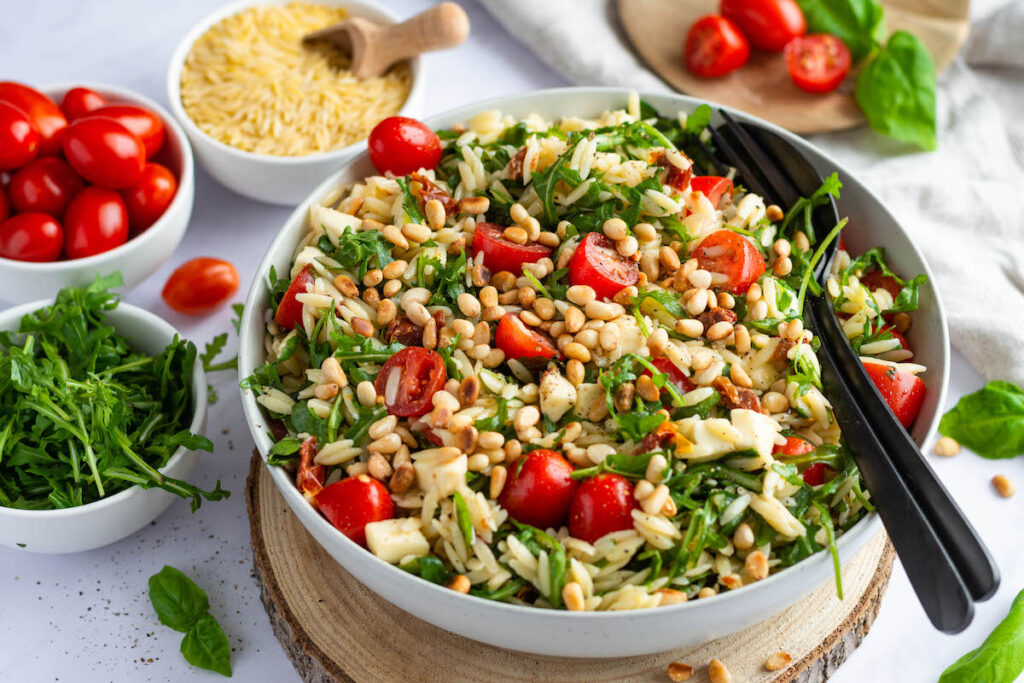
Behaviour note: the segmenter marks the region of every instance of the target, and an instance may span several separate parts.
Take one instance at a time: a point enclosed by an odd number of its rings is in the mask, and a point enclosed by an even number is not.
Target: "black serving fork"
[[[850,344],[824,291],[838,240],[833,240],[815,267],[814,276],[822,289],[820,296],[807,291],[804,312],[807,325],[822,341],[818,354],[821,370],[822,384],[844,436],[922,606],[935,627],[950,634],[964,630],[973,618],[974,602],[992,597],[999,585],[999,572],[988,550],[883,399]],[[823,181],[813,165],[787,140],[761,126],[736,122],[726,111],[718,111],[725,123],[717,128],[709,127],[716,150],[703,149],[720,172],[722,162],[735,168],[748,189],[782,206],[791,206],[800,196],[809,196]],[[837,206],[832,200],[814,210],[813,220],[821,237],[840,221]]]

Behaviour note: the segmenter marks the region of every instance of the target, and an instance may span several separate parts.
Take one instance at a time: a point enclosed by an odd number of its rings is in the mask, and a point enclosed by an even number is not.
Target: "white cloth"
[[[981,374],[990,379],[1008,379],[1024,386],[1024,129],[1019,112],[1024,111],[1024,47],[1019,40],[1024,30],[1024,0],[1014,0],[973,24],[970,39],[961,56],[939,77],[938,110],[939,146],[936,152],[922,153],[864,128],[815,136],[811,139],[851,168],[881,198],[919,245],[933,270],[948,316],[952,342]],[[498,20],[558,72],[578,85],[609,85],[653,92],[667,92],[671,89],[640,62],[620,34],[611,1],[599,13],[593,0],[480,0]]]

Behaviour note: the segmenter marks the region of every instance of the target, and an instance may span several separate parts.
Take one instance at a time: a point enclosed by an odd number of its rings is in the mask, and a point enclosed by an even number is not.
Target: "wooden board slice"
[[[684,93],[745,111],[798,133],[815,133],[851,128],[865,122],[853,98],[853,79],[848,78],[838,91],[823,95],[808,94],[798,89],[789,79],[782,54],[753,50],[749,63],[722,79],[703,79],[693,76],[682,62],[682,47],[690,27],[698,17],[718,12],[719,0],[618,0],[617,6],[621,22],[634,48],[653,70],[673,87]],[[968,0],[882,0],[889,30],[905,29],[917,36],[930,52],[939,71],[948,66],[966,39],[969,27]]]
[[[895,552],[882,531],[843,569],[846,600],[839,601],[831,581],[817,588],[810,596],[766,622],[704,645],[651,656],[599,660],[569,659],[531,655],[492,647],[444,631],[403,612],[364,587],[329,556],[305,530],[279,494],[260,458],[253,454],[245,498],[250,517],[255,573],[273,630],[304,682],[399,680],[425,682],[518,680],[523,681],[667,681],[666,665],[679,660],[695,667],[694,683],[707,681],[706,666],[712,657],[723,660],[735,680],[751,683],[806,683],[826,680],[867,635],[889,581]],[[767,672],[763,664],[770,654],[784,650],[792,655],[792,663],[782,671]]]

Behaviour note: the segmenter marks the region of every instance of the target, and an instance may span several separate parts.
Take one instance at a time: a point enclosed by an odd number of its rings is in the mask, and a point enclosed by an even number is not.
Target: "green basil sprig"
[[[980,390],[962,397],[954,408],[945,414],[940,422],[939,432],[943,435],[954,439],[983,457],[991,459],[1011,458],[1024,453],[1024,390],[1010,382],[993,380]]]
[[[850,50],[854,60],[859,61],[868,56],[884,39],[886,31],[883,7],[875,0],[797,0],[812,33],[829,33],[841,39]]]
[[[978,648],[966,654],[945,670],[937,683],[977,683],[981,681],[1001,682],[1015,681],[1024,671],[1024,591],[1021,591],[1013,601],[1008,615],[991,633]]]
[[[230,662],[230,644],[220,625],[209,612],[209,601],[204,591],[181,571],[166,565],[158,572],[149,578],[150,599],[161,623],[185,634],[181,644],[181,651],[186,660],[194,666],[217,672],[229,677],[233,674]]]

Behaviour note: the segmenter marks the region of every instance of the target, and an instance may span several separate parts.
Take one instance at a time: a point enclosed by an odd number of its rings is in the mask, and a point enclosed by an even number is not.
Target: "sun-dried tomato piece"
[[[314,460],[317,452],[317,438],[310,435],[302,444],[300,448],[300,459],[299,466],[296,476],[296,486],[308,498],[312,498],[323,489],[323,483],[325,475],[325,466],[315,464]]]
[[[447,213],[454,213],[458,207],[458,203],[452,196],[421,174],[417,172],[413,172],[410,177],[413,181],[421,184],[419,195],[424,205],[433,198],[439,200]]]
[[[712,387],[720,394],[725,408],[730,409],[746,409],[760,413],[764,413],[760,400],[756,393],[752,390],[734,385],[730,380],[724,377],[717,377],[712,382]]]
[[[423,328],[414,324],[404,313],[390,322],[385,331],[385,340],[389,343],[396,341],[406,346],[422,346]],[[439,330],[445,325],[445,314],[439,310],[431,314]]]
[[[737,320],[737,316],[734,311],[715,306],[701,314],[696,318],[703,323],[705,330],[709,329],[715,324],[719,322],[727,322],[731,324],[735,324]]]

